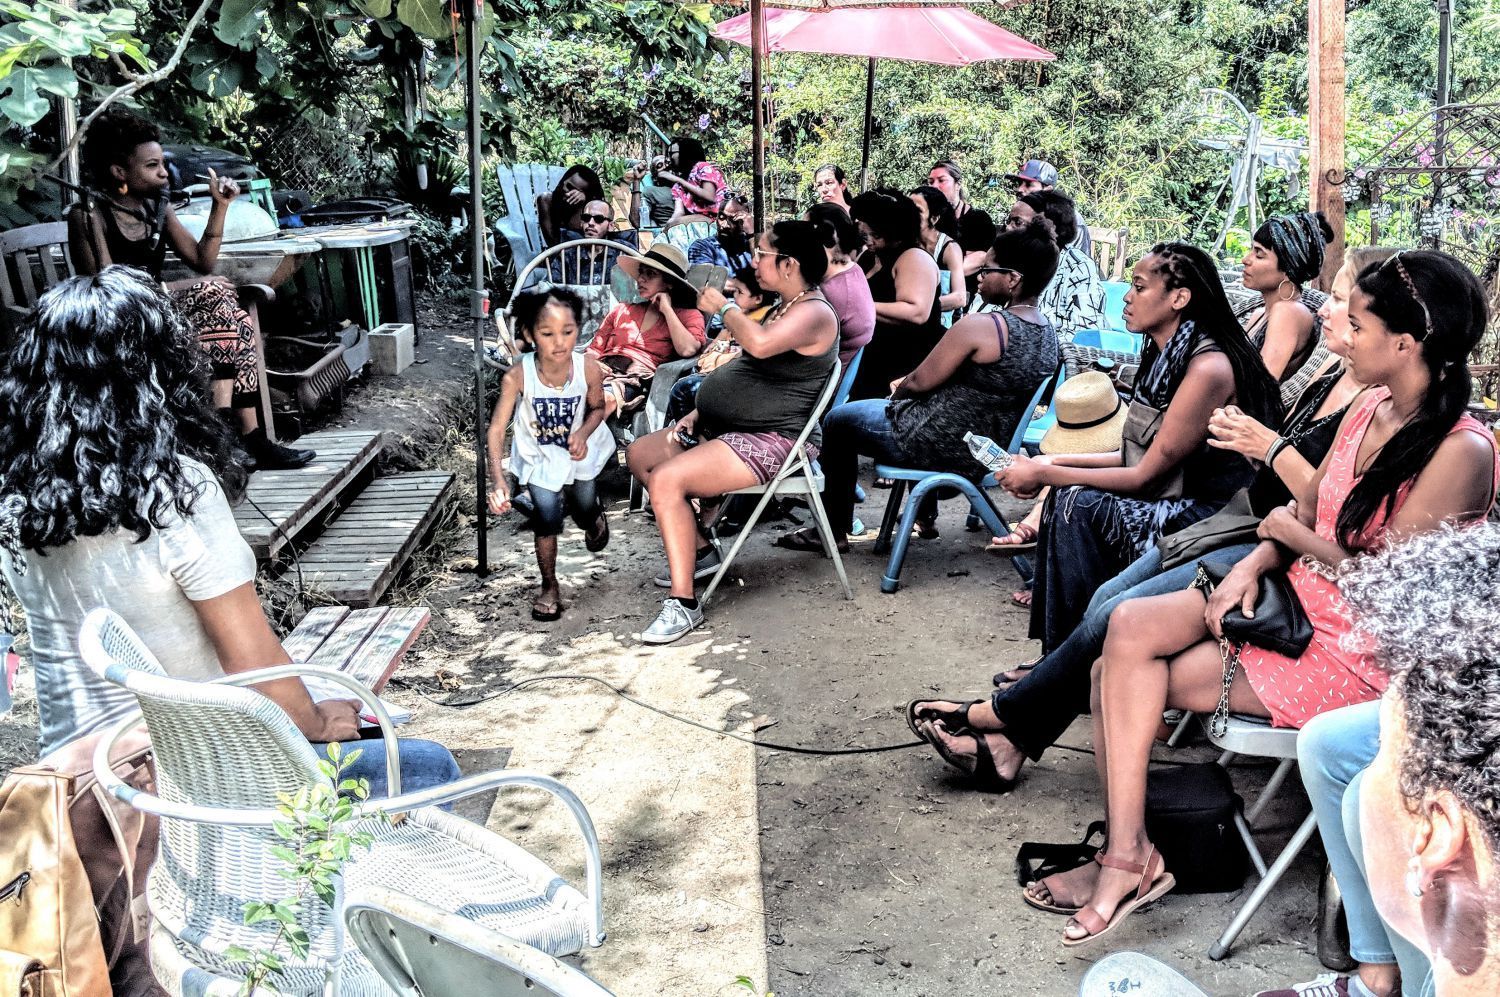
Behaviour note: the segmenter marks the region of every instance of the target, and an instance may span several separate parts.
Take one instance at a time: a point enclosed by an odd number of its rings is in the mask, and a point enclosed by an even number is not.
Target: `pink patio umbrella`
[[[908,6],[844,6],[837,0],[825,0],[818,9],[774,9],[764,12],[765,51],[861,56],[868,59],[866,98],[860,181],[862,188],[866,185],[872,127],[875,60],[895,59],[956,66],[995,60],[1051,61],[1055,55],[960,7]],[[720,22],[713,33],[719,38],[751,48],[753,54],[760,54],[753,43],[752,12]],[[798,0],[767,0],[774,4],[793,6]],[[762,178],[756,177],[757,191]]]

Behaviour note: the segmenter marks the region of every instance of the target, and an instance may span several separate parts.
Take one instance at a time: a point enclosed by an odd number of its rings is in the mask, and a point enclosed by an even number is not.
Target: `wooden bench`
[[[383,689],[404,656],[431,620],[430,611],[427,607],[355,609],[339,606],[313,608],[283,641],[283,646],[294,661],[341,671],[377,693]]]
[[[0,304],[3,308],[3,339],[8,342],[17,324],[34,309],[40,296],[53,286],[77,273],[70,255],[67,222],[52,222],[18,228],[0,234]],[[236,286],[241,306],[247,313],[256,332],[260,422],[273,442],[277,440],[272,413],[270,389],[265,367],[264,344],[259,318],[259,304],[275,300],[275,292],[264,284],[246,284]],[[201,277],[186,281],[173,281],[164,285],[170,290],[196,283]]]

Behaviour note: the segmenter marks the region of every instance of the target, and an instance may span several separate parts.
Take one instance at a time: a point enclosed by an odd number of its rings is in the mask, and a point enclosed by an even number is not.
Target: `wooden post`
[[[763,0],[751,0],[751,77],[753,125],[752,129],[753,217],[755,231],[760,233],[764,229],[765,215],[764,189],[765,183],[765,152],[762,63],[766,53],[767,41]]]
[[[1335,234],[1334,242],[1328,246],[1319,286],[1326,290],[1343,261],[1345,244],[1345,204],[1340,186],[1330,181],[1345,179],[1345,0],[1309,0],[1309,161],[1311,210],[1323,210]]]
[[[873,122],[873,99],[875,83],[876,60],[872,57],[868,61],[867,68],[862,147],[859,188],[861,192],[869,190],[868,175]]]

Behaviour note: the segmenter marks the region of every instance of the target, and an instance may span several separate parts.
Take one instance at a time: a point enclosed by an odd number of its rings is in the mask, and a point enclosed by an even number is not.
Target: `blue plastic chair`
[[[841,380],[829,409],[831,410],[847,402],[855,381],[865,347],[861,347],[851,360]]]
[[[1121,281],[1103,281],[1102,285],[1105,295],[1105,315],[1112,330],[1127,331],[1123,318],[1124,299],[1130,287],[1129,283]]]
[[[1138,334],[1116,329],[1104,330],[1090,329],[1076,331],[1072,341],[1075,346],[1109,350],[1114,352],[1140,354],[1144,339]]]
[[[924,497],[934,489],[954,488],[967,498],[973,511],[996,536],[1008,534],[1010,527],[981,486],[955,473],[913,469],[877,464],[874,473],[894,481],[875,548],[877,554],[890,550],[890,556],[881,584],[881,591],[888,594],[896,592],[900,584],[899,578],[919,508]],[[997,483],[992,473],[983,479],[982,485],[989,488]],[[903,506],[902,498],[909,484],[912,489]]]

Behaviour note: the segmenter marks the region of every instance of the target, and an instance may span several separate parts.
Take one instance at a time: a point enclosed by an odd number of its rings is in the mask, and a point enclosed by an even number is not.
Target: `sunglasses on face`
[[[612,221],[612,217],[608,215],[592,214],[585,213],[581,215],[583,222],[588,223],[606,223]]]
[[[765,256],[778,257],[785,257],[786,254],[760,248],[759,246],[752,247],[752,258],[756,261]]]

